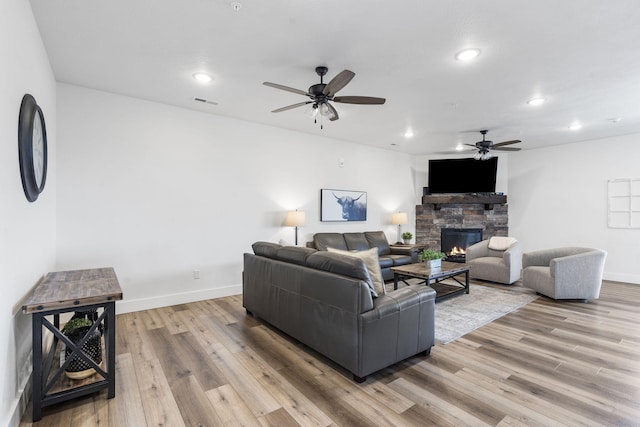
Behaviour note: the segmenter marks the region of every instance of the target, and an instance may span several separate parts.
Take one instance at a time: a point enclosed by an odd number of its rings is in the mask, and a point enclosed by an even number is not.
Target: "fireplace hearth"
[[[482,241],[483,231],[481,228],[441,228],[441,251],[445,253],[447,257],[444,261],[464,263],[466,260],[466,249],[470,246],[478,242]]]

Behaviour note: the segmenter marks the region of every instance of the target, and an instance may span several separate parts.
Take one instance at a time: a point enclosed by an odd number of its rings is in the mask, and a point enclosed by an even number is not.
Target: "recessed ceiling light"
[[[613,118],[607,119],[612,123],[617,123],[622,120],[622,117],[615,117],[617,118]]]
[[[545,100],[544,98],[533,98],[526,103],[533,106],[537,106],[542,104],[546,101]]]
[[[469,61],[475,58],[480,55],[481,52],[480,49],[474,48],[469,48],[471,49],[466,49],[456,53],[455,58],[460,61]]]
[[[581,124],[576,122],[576,123],[571,124],[569,127],[570,130],[578,130],[582,128],[582,126]]]
[[[212,77],[205,73],[199,72],[193,74],[193,78],[197,80],[198,82],[203,83],[209,83],[212,79]]]
[[[407,129],[405,133],[404,132],[404,137],[407,138],[411,138],[415,135],[413,131],[411,129]]]
[[[460,143],[459,142],[455,148],[456,151],[462,151],[464,150],[464,146]]]

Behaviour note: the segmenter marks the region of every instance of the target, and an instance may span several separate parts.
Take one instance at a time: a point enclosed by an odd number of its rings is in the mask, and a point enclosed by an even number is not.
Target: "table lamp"
[[[295,245],[298,246],[298,227],[305,225],[306,216],[305,212],[300,211],[296,210],[297,211],[291,211],[287,212],[285,222],[285,226],[290,226],[295,227]]]
[[[396,212],[398,213],[394,213],[393,212],[391,221],[393,225],[398,225],[397,244],[403,244],[401,240],[401,225],[407,224],[408,222],[408,217],[406,212]]]

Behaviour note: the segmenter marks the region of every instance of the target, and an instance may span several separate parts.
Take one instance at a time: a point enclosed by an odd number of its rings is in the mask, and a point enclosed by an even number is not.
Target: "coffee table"
[[[462,293],[469,294],[469,277],[470,265],[463,263],[447,262],[443,261],[440,269],[429,269],[424,262],[405,265],[391,268],[390,270],[394,273],[394,290],[398,288],[398,281],[401,281],[408,285],[407,280],[413,278],[424,279],[427,286],[440,282],[445,279],[452,279],[457,283],[447,287],[454,288],[449,290],[438,292],[436,289],[436,301]],[[464,283],[459,280],[456,276],[465,274]]]

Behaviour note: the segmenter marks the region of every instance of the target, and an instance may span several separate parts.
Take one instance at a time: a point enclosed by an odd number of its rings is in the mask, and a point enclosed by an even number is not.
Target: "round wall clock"
[[[26,197],[29,202],[34,202],[43,190],[45,185],[47,169],[47,137],[44,116],[34,97],[29,94],[25,94],[22,100],[19,116],[18,137],[20,170],[23,187]]]

